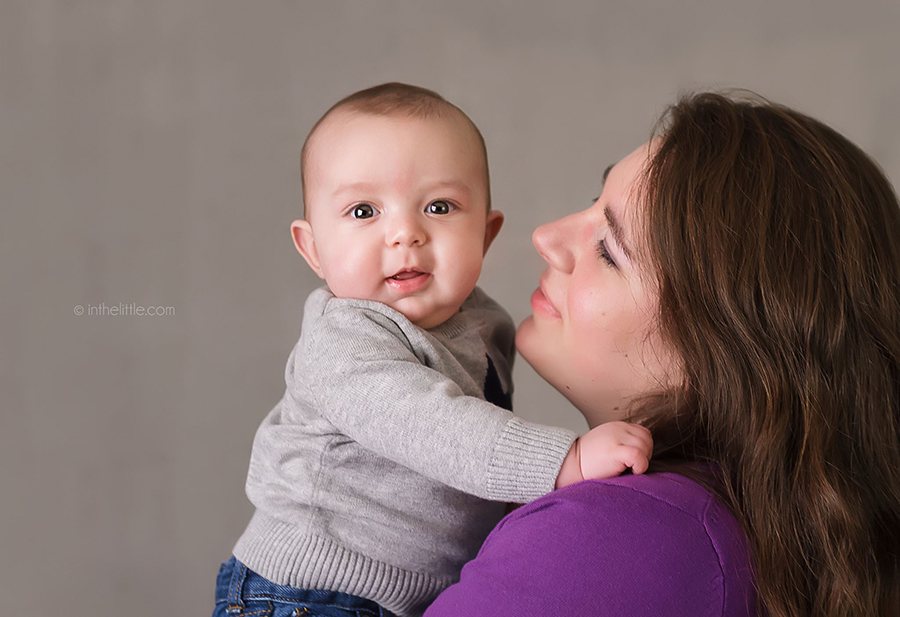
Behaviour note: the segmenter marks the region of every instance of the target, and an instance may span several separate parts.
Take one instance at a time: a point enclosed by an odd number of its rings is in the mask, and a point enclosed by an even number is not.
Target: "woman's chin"
[[[557,374],[566,372],[564,358],[559,356],[559,338],[548,337],[535,321],[534,316],[529,316],[521,322],[517,329],[515,339],[516,348],[520,356],[546,381],[566,395],[567,384],[558,383]]]
[[[531,355],[530,341],[534,334],[534,320],[533,316],[527,316],[519,325],[516,330],[515,341],[516,349],[521,356],[533,366],[532,361],[529,356]]]
[[[531,315],[521,322],[516,331],[515,342],[516,348],[520,356],[534,369],[536,373],[553,386],[557,387],[552,378],[552,362],[551,354],[553,347],[545,341],[543,345]]]

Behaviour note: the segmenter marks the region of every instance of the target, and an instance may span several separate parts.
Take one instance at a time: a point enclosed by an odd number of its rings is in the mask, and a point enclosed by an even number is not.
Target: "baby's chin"
[[[445,322],[459,311],[459,307],[436,307],[430,302],[421,298],[411,297],[407,297],[390,304],[391,307],[401,313],[411,322],[420,328],[425,329],[435,328]]]

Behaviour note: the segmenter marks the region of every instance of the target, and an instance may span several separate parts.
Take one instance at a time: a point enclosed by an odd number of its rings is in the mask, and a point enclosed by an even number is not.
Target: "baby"
[[[234,549],[237,567],[275,583],[281,598],[298,600],[297,593],[330,594],[328,602],[365,600],[400,615],[419,615],[441,590],[457,581],[462,564],[474,557],[486,536],[505,514],[506,502],[524,503],[572,482],[618,475],[628,467],[641,474],[649,465],[651,443],[646,429],[619,422],[602,425],[580,438],[570,431],[522,421],[509,412],[515,328],[508,314],[476,286],[485,254],[503,224],[503,214],[491,208],[486,150],[481,133],[462,111],[432,91],[396,83],[363,90],[337,103],[316,123],[303,148],[301,164],[306,218],[291,224],[296,249],[327,285],[312,293],[305,304],[301,336],[286,365],[286,394],[258,428],[245,489],[257,511]],[[227,604],[233,609],[242,603],[237,596]]]

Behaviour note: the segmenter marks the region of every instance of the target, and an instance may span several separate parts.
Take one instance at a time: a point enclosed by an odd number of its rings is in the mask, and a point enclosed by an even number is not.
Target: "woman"
[[[702,93],[671,107],[660,134],[607,171],[602,195],[589,209],[537,229],[533,243],[549,265],[532,300],[534,315],[520,325],[516,343],[525,360],[581,410],[591,426],[614,419],[639,419],[653,431],[656,447],[650,474],[576,484],[518,509],[499,524],[461,576],[428,610],[427,617],[458,615],[744,615],[797,616],[900,615],[900,206],[886,178],[871,159],[835,131],[808,117],[779,106]]]

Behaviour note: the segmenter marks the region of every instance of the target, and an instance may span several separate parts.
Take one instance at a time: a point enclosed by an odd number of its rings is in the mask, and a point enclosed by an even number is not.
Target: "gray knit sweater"
[[[305,304],[301,336],[286,365],[286,394],[264,420],[255,437],[245,490],[257,510],[234,549],[235,556],[252,570],[274,582],[300,588],[333,590],[367,597],[399,615],[418,615],[445,588],[457,581],[461,567],[476,554],[486,536],[504,514],[505,501],[526,502],[552,491],[563,460],[576,436],[570,431],[525,422],[485,400],[485,382],[489,377],[489,357],[504,392],[511,392],[511,369],[514,353],[514,326],[508,314],[477,287],[455,315],[435,328],[423,331],[390,307],[376,302],[335,298],[326,287],[312,293]]]

